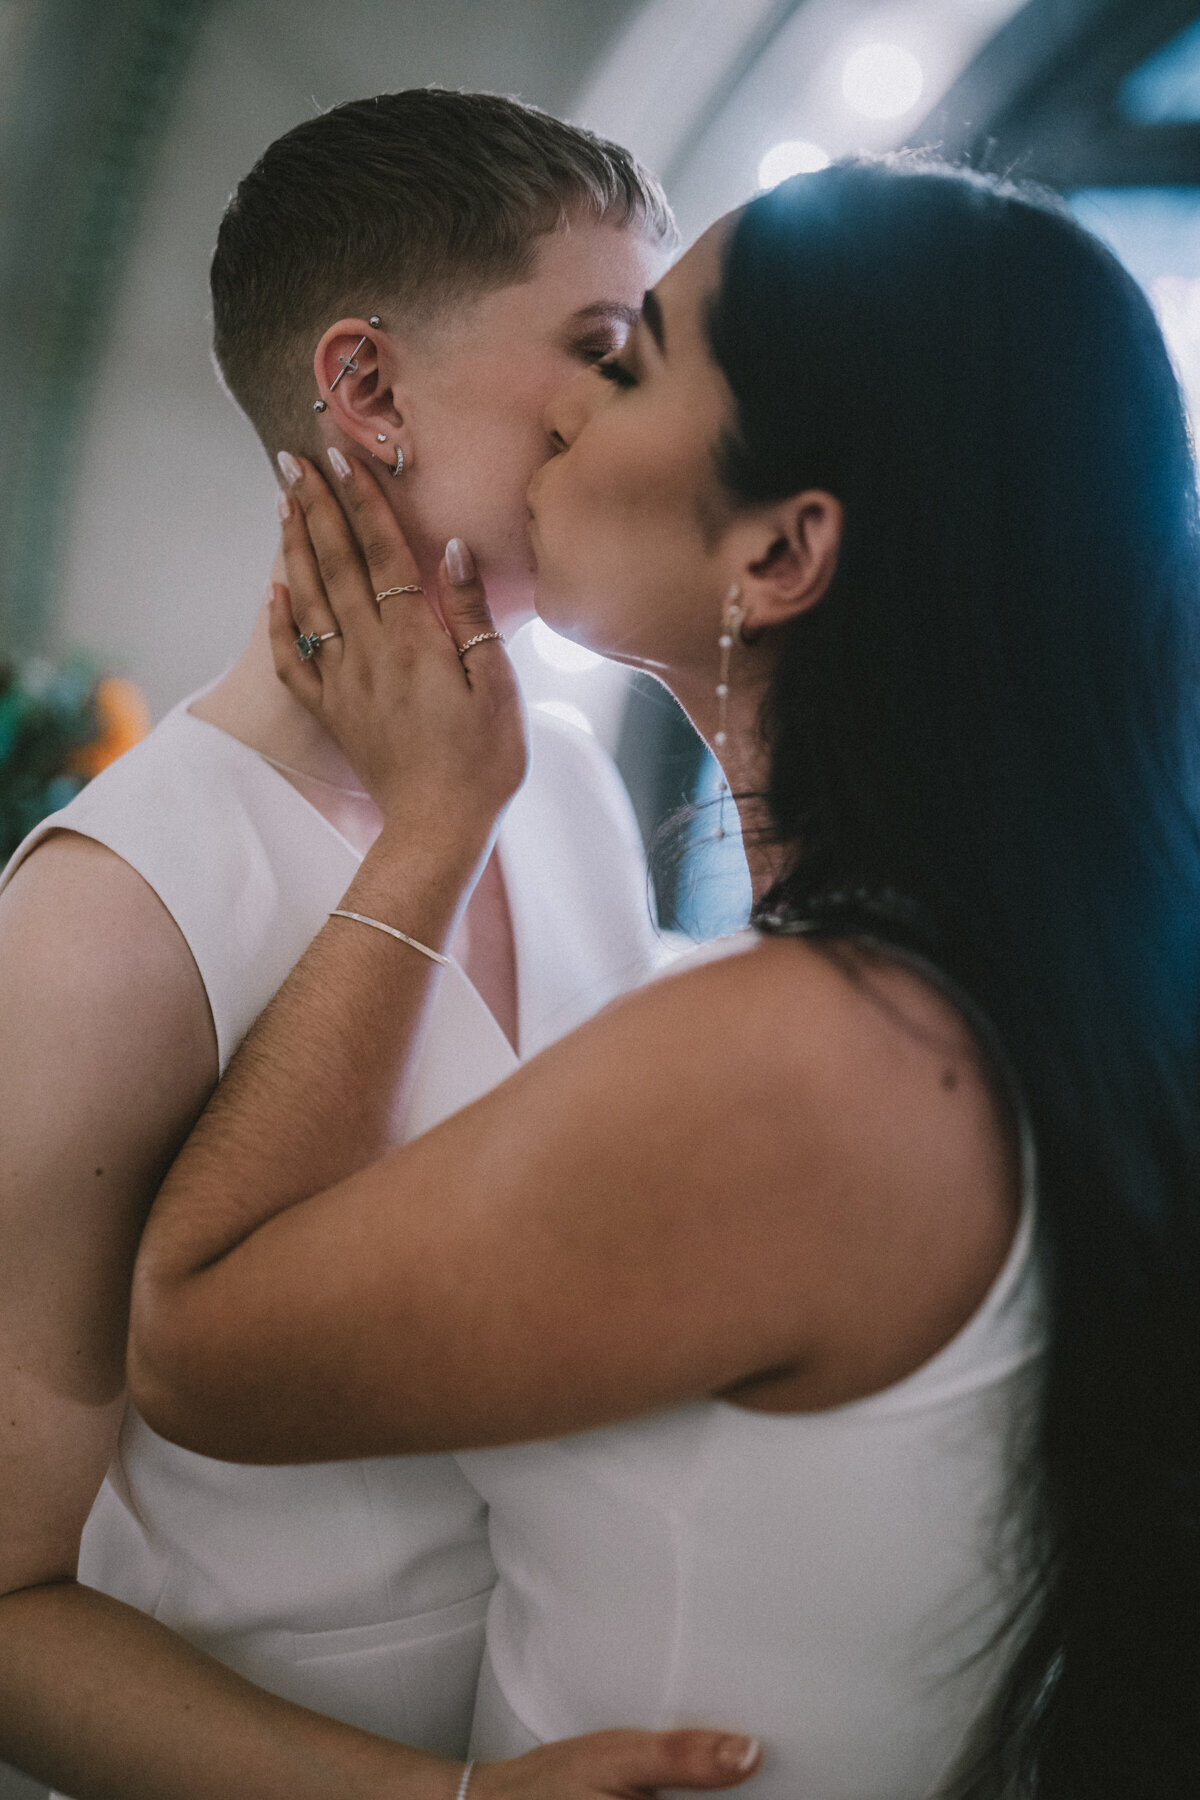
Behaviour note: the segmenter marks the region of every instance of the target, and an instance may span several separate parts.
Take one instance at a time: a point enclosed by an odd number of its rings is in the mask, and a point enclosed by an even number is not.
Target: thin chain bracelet
[[[386,934],[412,948],[439,965],[450,965],[452,958],[436,951],[400,930],[374,918],[344,909],[335,909],[330,912],[329,917],[346,919],[366,925]]]
[[[455,1800],[466,1800],[467,1793],[471,1775],[476,1762],[472,1759],[466,1763],[457,1791]]]

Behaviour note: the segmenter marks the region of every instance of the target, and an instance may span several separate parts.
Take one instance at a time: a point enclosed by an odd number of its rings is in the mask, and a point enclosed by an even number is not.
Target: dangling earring
[[[719,659],[718,681],[716,686],[717,712],[717,728],[714,735],[714,746],[719,753],[727,745],[727,717],[729,686],[730,662],[735,633],[739,632],[745,616],[745,609],[741,604],[741,588],[735,582],[728,594],[718,641]],[[727,780],[722,769],[719,791],[720,801],[719,819],[714,838],[721,840],[726,836],[725,821],[725,807],[729,789]]]

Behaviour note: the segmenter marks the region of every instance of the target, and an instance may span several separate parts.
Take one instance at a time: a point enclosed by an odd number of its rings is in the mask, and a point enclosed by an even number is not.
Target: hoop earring
[[[396,466],[389,471],[393,477],[402,475],[405,470],[406,464],[403,452],[398,444],[396,450]]]
[[[741,588],[736,582],[728,593],[718,640],[719,660],[718,680],[715,689],[717,704],[717,728],[714,735],[714,747],[719,751],[725,748],[728,740],[727,718],[731,653],[736,632],[740,635],[746,609],[741,604]],[[718,841],[726,838],[725,811],[729,788],[723,769],[719,789],[719,820],[714,836]]]

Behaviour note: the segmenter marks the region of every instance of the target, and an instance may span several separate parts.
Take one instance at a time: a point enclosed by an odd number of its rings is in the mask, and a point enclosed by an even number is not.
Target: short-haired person
[[[694,1720],[720,1697],[768,1746],[754,1790],[766,1800],[1194,1800],[1200,1785],[1200,521],[1191,442],[1177,382],[1146,297],[1108,251],[1044,199],[969,173],[904,160],[849,163],[795,179],[714,227],[653,290],[629,346],[550,405],[560,451],[530,489],[540,611],[582,642],[663,673],[720,755],[747,825],[758,925],[609,1008],[453,1119],[361,1169],[439,969],[423,953],[349,919],[328,923],[258,1024],[162,1189],[135,1278],[130,1382],[162,1429],[199,1449],[254,1459],[458,1448],[490,1506],[497,1571],[476,1740],[486,1756],[613,1720]],[[481,641],[461,665],[421,596],[374,605],[411,567],[360,461],[338,480],[368,562],[315,469],[302,465],[285,534],[291,603],[273,610],[278,663],[287,684],[336,734],[387,820],[342,904],[438,950],[524,765],[519,708],[502,646]],[[442,603],[457,641],[488,630],[484,592],[460,570],[443,578]],[[291,618],[341,635],[314,670],[290,661]],[[453,805],[457,830],[416,870],[404,845]],[[308,1100],[320,1084],[336,1119],[318,1131]]]
[[[0,1505],[0,1755],[74,1795],[137,1800],[326,1800],[392,1793],[452,1800],[465,1752],[492,1573],[482,1502],[448,1456],[248,1471],[174,1449],[124,1404],[124,1344],[133,1250],[157,1183],[240,1038],[342,895],[382,821],[336,746],[275,678],[263,620],[244,655],[218,684],[185,704],[17,851],[0,900],[0,1086],[5,1244],[0,1286],[4,1477]],[[222,224],[212,272],[217,360],[268,449],[336,446],[369,462],[419,556],[413,582],[430,585],[450,526],[468,530],[506,619],[519,618],[531,595],[524,489],[551,446],[542,420],[547,401],[580,370],[621,343],[672,238],[661,189],[620,149],[504,98],[418,90],[342,106],[279,139],[241,185]],[[584,734],[539,717],[530,782],[465,908],[449,976],[431,1010],[423,1057],[393,1096],[387,1138],[418,1131],[475,1096],[643,973],[655,952],[636,831],[614,770]],[[713,1733],[670,1741],[626,1738],[497,1772],[498,1793],[594,1795],[655,1783],[728,1782]],[[319,1083],[309,1096],[315,1126],[331,1105]],[[441,1754],[413,1755],[364,1731]]]

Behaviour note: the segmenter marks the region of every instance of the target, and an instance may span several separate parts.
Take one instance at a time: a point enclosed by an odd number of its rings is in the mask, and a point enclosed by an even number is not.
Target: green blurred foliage
[[[5,861],[27,833],[46,816],[66,804],[85,784],[86,778],[70,768],[73,755],[99,735],[102,727],[94,705],[98,669],[82,656],[55,663],[39,657],[12,663],[0,660],[0,865]]]

